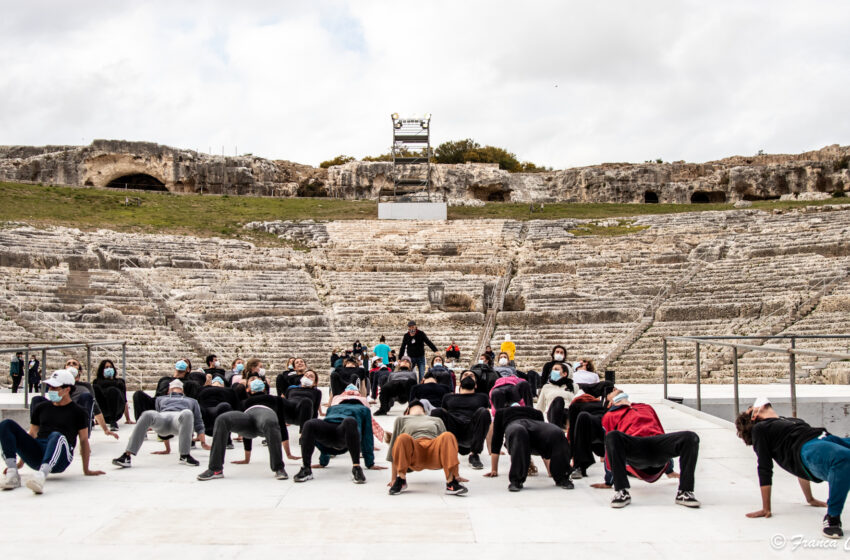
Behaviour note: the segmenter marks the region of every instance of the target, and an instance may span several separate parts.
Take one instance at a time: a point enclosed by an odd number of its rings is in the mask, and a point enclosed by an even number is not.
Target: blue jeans
[[[10,419],[0,421],[0,444],[4,458],[14,458],[18,456],[32,469],[37,470],[44,464],[48,464],[50,473],[61,473],[68,467],[73,459],[73,452],[65,436],[59,432],[53,432],[46,438],[34,438],[16,422]]]
[[[821,439],[814,439],[807,442],[801,447],[801,457],[804,465],[813,476],[828,482],[829,492],[827,514],[833,517],[840,517],[850,488],[850,438],[840,438],[831,434]]]
[[[418,375],[419,383],[422,383],[424,375],[426,371],[426,360],[425,356],[415,358],[413,357],[410,358],[412,362],[412,368],[418,368]]]

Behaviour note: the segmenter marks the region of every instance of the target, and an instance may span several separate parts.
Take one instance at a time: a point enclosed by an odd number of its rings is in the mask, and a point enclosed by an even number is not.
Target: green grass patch
[[[643,225],[634,225],[633,220],[617,220],[616,225],[607,225],[590,222],[569,230],[569,233],[578,236],[594,236],[611,237],[629,235],[649,228],[651,226]]]
[[[104,189],[33,185],[0,182],[0,222],[24,222],[37,226],[56,225],[86,229],[106,228],[119,231],[180,234],[208,237],[213,236],[247,240],[264,245],[283,245],[304,251],[308,248],[266,233],[244,230],[241,226],[252,221],[291,220],[309,220],[323,221],[377,218],[377,203],[373,201],[353,201],[324,198],[276,198],[241,196],[182,194]],[[627,218],[634,216],[702,211],[722,211],[734,209],[731,204],[625,204],[603,203],[550,203],[541,208],[536,204],[533,212],[529,204],[493,202],[480,207],[451,206],[448,212],[449,219],[512,219],[517,220],[570,218],[583,219]],[[785,201],[753,202],[752,209],[768,211],[837,203],[835,199],[811,202]],[[626,221],[615,227],[589,226],[577,230],[576,235],[623,235],[640,230]],[[137,200],[139,205],[125,204],[125,197]]]

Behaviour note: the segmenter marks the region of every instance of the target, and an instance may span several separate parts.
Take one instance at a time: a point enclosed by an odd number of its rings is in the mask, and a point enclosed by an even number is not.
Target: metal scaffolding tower
[[[392,152],[393,162],[393,185],[392,198],[397,201],[431,201],[431,172],[430,159],[431,155],[430,140],[430,114],[426,114],[422,117],[410,118],[400,118],[397,112],[392,114],[393,134]],[[387,196],[391,193],[381,193]]]

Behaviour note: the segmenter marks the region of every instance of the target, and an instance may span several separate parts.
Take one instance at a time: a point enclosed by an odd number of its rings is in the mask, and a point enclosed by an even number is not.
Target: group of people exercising
[[[43,493],[47,474],[63,472],[71,464],[78,440],[84,475],[95,476],[104,472],[90,469],[90,432],[94,423],[115,439],[119,418],[135,425],[124,452],[111,463],[128,469],[151,432],[165,447],[157,453],[170,453],[170,439],[177,436],[179,464],[199,466],[191,450],[199,445],[210,452],[207,467],[197,478],[200,482],[222,478],[226,451],[241,441],[245,457],[233,463],[249,463],[255,438],[268,448],[269,466],[276,479],[289,479],[282,455],[302,462],[293,482],[308,481],[336,455],[348,454],[351,460],[351,480],[358,485],[366,482],[365,470],[386,470],[374,460],[377,441],[385,441],[390,468],[389,495],[405,492],[409,473],[424,470],[443,470],[446,494],[467,495],[467,479],[461,476],[459,455],[466,455],[471,469],[485,469],[481,456],[486,446],[491,458],[487,478],[499,477],[499,460],[504,448],[509,456],[508,491],[521,492],[528,478],[539,473],[532,456],[539,456],[555,487],[571,490],[600,456],[604,466],[604,480],[591,487],[613,489],[612,508],[630,505],[630,477],[652,483],[664,476],[679,479],[674,503],[693,509],[701,505],[693,493],[700,438],[693,431],[666,432],[651,405],[633,402],[624,390],[588,374],[588,362],[567,363],[565,347],[556,345],[541,375],[518,372],[509,353],[500,353],[497,366],[482,363],[463,371],[450,370],[436,358],[420,380],[413,368],[419,360],[402,357],[391,372],[379,361],[368,371],[352,358],[331,372],[327,400],[318,385],[319,377],[302,359],[293,360],[288,370],[277,376],[273,393],[260,359],[235,362],[226,373],[215,356],[208,356],[205,372],[193,372],[187,359],[176,361],[173,374],[160,378],[153,396],[138,390],[132,397],[135,422],[131,420],[124,381],[116,378],[114,362],[103,360],[92,385],[79,380],[80,363],[72,359],[45,380],[46,396],[33,400],[29,431],[10,420],[0,421],[0,441],[5,467],[1,488],[8,491],[21,486],[19,470],[25,463],[36,472],[25,484],[37,494]],[[771,517],[772,462],[798,477],[808,504],[827,508],[822,534],[835,539],[842,535],[840,516],[850,484],[850,440],[836,437],[799,419],[779,417],[767,399],[759,399],[735,420],[739,437],[756,451],[763,507],[748,517]],[[372,416],[377,397],[376,415],[387,414],[397,402],[405,407],[388,432]],[[829,481],[829,499],[826,504],[811,497],[811,482]],[[288,425],[298,426],[300,457],[291,454]]]

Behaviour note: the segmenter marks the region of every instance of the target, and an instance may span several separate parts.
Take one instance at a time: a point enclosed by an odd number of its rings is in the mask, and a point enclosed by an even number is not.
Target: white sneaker
[[[3,490],[9,490],[19,488],[21,484],[20,476],[17,469],[9,469],[6,474],[3,482],[0,486]]]
[[[36,494],[42,494],[46,478],[46,476],[40,471],[36,471],[33,476],[26,482],[26,486],[30,489]]]

